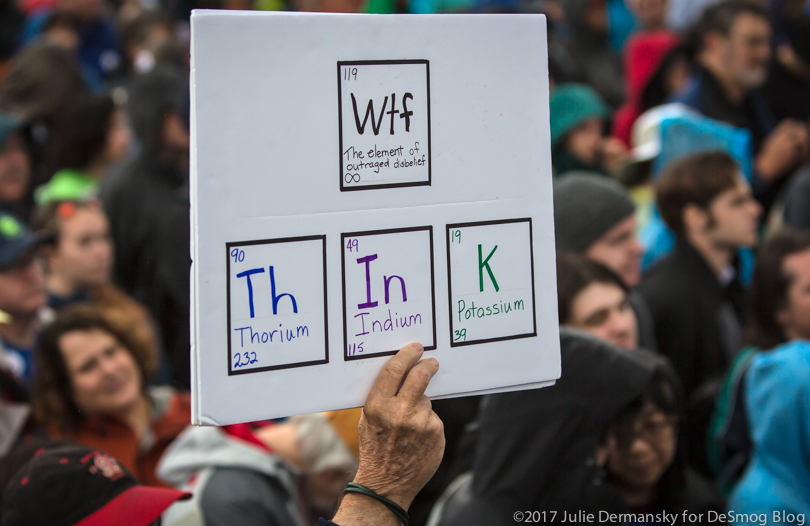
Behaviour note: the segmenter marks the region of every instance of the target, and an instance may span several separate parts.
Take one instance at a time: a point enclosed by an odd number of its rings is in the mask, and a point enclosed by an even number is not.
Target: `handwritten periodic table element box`
[[[227,244],[228,278],[229,374],[237,374],[328,363],[326,272],[325,235],[297,238],[275,239]]]
[[[429,64],[428,60],[392,60],[388,61],[356,61],[338,62],[338,74],[341,186],[343,191],[430,184],[430,95]]]
[[[553,383],[560,375],[550,151],[545,17],[538,15],[369,15],[196,11],[192,14],[191,146],[192,423],[218,425],[360,406],[390,353],[417,339],[441,365],[426,394],[437,398],[531,388]]]
[[[461,346],[537,336],[536,326],[531,218],[516,219],[447,225],[448,272],[449,284],[451,346]]]
[[[433,243],[433,231],[431,226],[347,233],[342,234],[343,257],[344,339],[344,357],[348,360],[395,354],[398,349],[396,341],[420,341],[427,351],[436,349],[435,294]]]

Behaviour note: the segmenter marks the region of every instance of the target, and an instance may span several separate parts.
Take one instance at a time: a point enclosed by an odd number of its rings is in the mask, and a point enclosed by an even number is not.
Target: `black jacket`
[[[685,239],[678,237],[674,251],[652,268],[642,281],[639,291],[645,298],[653,316],[656,338],[660,352],[670,359],[680,379],[688,399],[707,380],[722,376],[734,355],[739,351],[742,343],[740,329],[744,324],[745,294],[737,276],[724,288],[699,252],[698,253]],[[737,327],[727,327],[736,321]]]
[[[158,68],[148,73],[134,77],[127,86],[129,95],[127,107],[140,148],[138,155],[105,180],[102,190],[102,200],[110,221],[112,235],[115,242],[115,258],[114,277],[120,287],[147,307],[161,328],[161,342],[171,362],[173,375],[178,387],[188,388],[190,375],[189,360],[189,185],[188,166],[177,161],[163,160],[161,138],[166,112],[182,110],[181,100],[187,90],[187,80],[171,68]]]
[[[161,343],[171,362],[174,379],[180,387],[189,387],[189,353],[188,302],[190,257],[189,252],[189,204],[187,174],[177,167],[159,164],[148,156],[141,155],[125,166],[123,172],[107,182],[102,190],[102,199],[110,221],[111,232],[115,243],[115,257],[114,276],[117,283],[122,289],[146,306],[161,328]]]

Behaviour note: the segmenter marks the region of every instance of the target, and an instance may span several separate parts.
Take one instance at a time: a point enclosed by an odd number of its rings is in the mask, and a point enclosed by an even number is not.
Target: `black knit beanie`
[[[595,242],[612,228],[635,212],[635,207],[626,190],[616,182],[604,176],[581,172],[570,172],[555,182],[553,191],[556,247],[558,253],[569,252],[580,253],[586,251]]]

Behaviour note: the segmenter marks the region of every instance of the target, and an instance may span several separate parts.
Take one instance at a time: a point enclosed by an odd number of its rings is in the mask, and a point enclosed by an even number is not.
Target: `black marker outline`
[[[433,345],[424,347],[425,351],[437,349],[436,308],[433,237],[433,225],[428,226],[400,228],[343,233],[341,235],[341,275],[343,296],[342,300],[343,314],[343,325],[344,361],[348,361],[395,355],[399,349],[390,351],[378,352],[368,354],[349,356],[348,351],[347,313],[346,292],[346,261],[345,240],[349,238],[423,231],[427,230],[429,234],[430,248],[431,292],[432,321],[433,329],[432,335],[433,339]]]
[[[337,61],[338,83],[338,106],[340,177],[340,191],[354,191],[420,186],[431,186],[432,182],[431,153],[431,127],[430,104],[430,84],[429,61],[425,59],[406,59],[402,60],[377,60],[343,61]],[[428,180],[403,183],[377,184],[371,185],[345,186],[344,180],[342,155],[343,151],[342,110],[341,66],[389,65],[409,65],[411,64],[424,64],[426,68],[427,98],[427,132]]]
[[[448,288],[448,307],[450,334],[450,347],[458,347],[533,337],[537,337],[537,323],[535,289],[532,218],[523,218],[463,223],[450,224],[446,225]],[[533,332],[514,335],[459,342],[454,342],[454,319],[452,285],[451,258],[451,241],[450,230],[457,229],[513,223],[522,223],[529,222],[530,259],[533,325]]]
[[[238,242],[226,242],[226,256],[227,260],[226,271],[226,282],[227,326],[228,338],[227,342],[228,358],[228,376],[232,376],[276,370],[318,365],[329,363],[328,311],[327,292],[327,268],[326,245],[326,235],[305,236]],[[231,248],[266,244],[289,243],[316,240],[322,240],[324,303],[324,339],[325,359],[319,360],[245,369],[234,371],[232,366],[231,331],[230,270],[230,257]]]

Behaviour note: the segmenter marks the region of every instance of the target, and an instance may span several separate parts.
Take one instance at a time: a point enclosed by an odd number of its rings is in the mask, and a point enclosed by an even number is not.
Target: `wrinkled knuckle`
[[[431,376],[423,367],[418,369],[414,369],[411,373],[415,378],[417,380],[421,383],[425,384],[429,382]]]
[[[386,364],[385,368],[388,373],[392,375],[400,376],[404,375],[406,371],[404,363],[398,360],[391,360]]]
[[[384,411],[384,403],[378,398],[373,398],[375,399],[369,400],[364,408],[364,415],[367,419],[370,418],[379,418]]]

